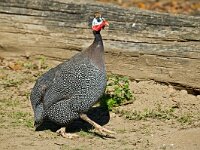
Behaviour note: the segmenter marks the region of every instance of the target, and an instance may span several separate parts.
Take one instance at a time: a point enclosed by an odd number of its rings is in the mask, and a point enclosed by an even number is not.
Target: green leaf
[[[106,92],[102,98],[101,102],[100,103],[103,107],[107,107],[110,110],[112,110],[112,108],[123,104],[124,102],[129,101],[133,97],[129,87],[129,81],[127,77],[123,77],[115,75],[112,75],[108,77],[107,88],[106,87]]]

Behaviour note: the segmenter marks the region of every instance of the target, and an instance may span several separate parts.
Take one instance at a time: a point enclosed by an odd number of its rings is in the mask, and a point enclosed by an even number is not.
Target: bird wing
[[[75,57],[68,62],[65,62],[55,74],[55,77],[53,78],[51,86],[48,87],[45,93],[44,98],[44,108],[47,109],[54,104],[62,100],[67,100],[71,98],[76,91],[78,91],[81,83],[80,82],[79,75],[80,71],[81,70],[77,69],[81,67],[81,63],[80,58],[77,62]]]
[[[33,109],[35,110],[37,106],[41,104],[43,101],[44,96],[47,89],[50,87],[55,76],[55,71],[56,73],[57,68],[59,68],[59,66],[56,67],[51,69],[40,77],[38,79],[31,92],[31,93],[30,97]]]

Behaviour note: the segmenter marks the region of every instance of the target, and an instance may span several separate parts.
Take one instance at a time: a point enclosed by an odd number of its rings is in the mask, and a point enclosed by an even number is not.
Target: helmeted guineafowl
[[[109,23],[103,18],[102,18],[100,13],[96,13],[92,23],[92,27],[94,36],[94,42],[85,50],[59,65],[51,69],[40,77],[38,79],[35,85],[32,90],[30,98],[31,100],[33,111],[34,109],[35,126],[38,127],[43,121],[46,118],[56,123],[61,125],[65,125],[69,123],[75,119],[80,118],[88,122],[94,126],[98,130],[103,134],[106,133],[114,133],[106,129],[97,124],[88,118],[85,113],[95,104],[105,91],[106,85],[106,73],[104,61],[104,48],[102,38],[100,33],[101,29],[105,27]],[[60,130],[60,135],[66,136],[66,133]]]

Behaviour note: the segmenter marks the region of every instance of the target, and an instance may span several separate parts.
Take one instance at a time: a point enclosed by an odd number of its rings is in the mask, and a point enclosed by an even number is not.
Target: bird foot
[[[99,131],[100,134],[107,137],[115,137],[111,134],[117,134],[115,132],[107,129],[101,126],[93,121],[89,118],[88,117],[86,114],[81,114],[80,117],[82,119],[94,126],[94,128],[98,131]]]
[[[99,125],[100,126],[96,126],[95,129],[97,131],[102,135],[106,137],[115,137],[112,135],[116,134],[116,132],[109,130]]]
[[[65,138],[72,139],[76,138],[79,136],[76,134],[70,133],[66,133],[65,130],[65,128],[62,128],[60,129],[55,132],[59,133],[57,134]]]

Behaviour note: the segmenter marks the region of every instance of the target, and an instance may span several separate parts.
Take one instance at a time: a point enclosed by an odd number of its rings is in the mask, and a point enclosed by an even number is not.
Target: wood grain
[[[109,29],[105,29],[102,33],[104,41],[107,70],[113,73],[125,75],[138,80],[147,80],[152,79],[157,81],[178,84],[195,89],[200,89],[200,17],[196,17],[179,15],[171,15],[163,13],[157,13],[149,11],[143,11],[135,8],[129,9],[125,9],[109,5],[104,5],[95,3],[79,2],[75,3],[70,1],[59,0],[55,1],[37,0],[0,0],[0,57],[13,57],[43,55],[56,59],[64,60],[69,58],[83,49],[87,47],[92,43],[93,37],[89,24],[95,11],[101,11],[104,17],[109,21],[110,25]]]

